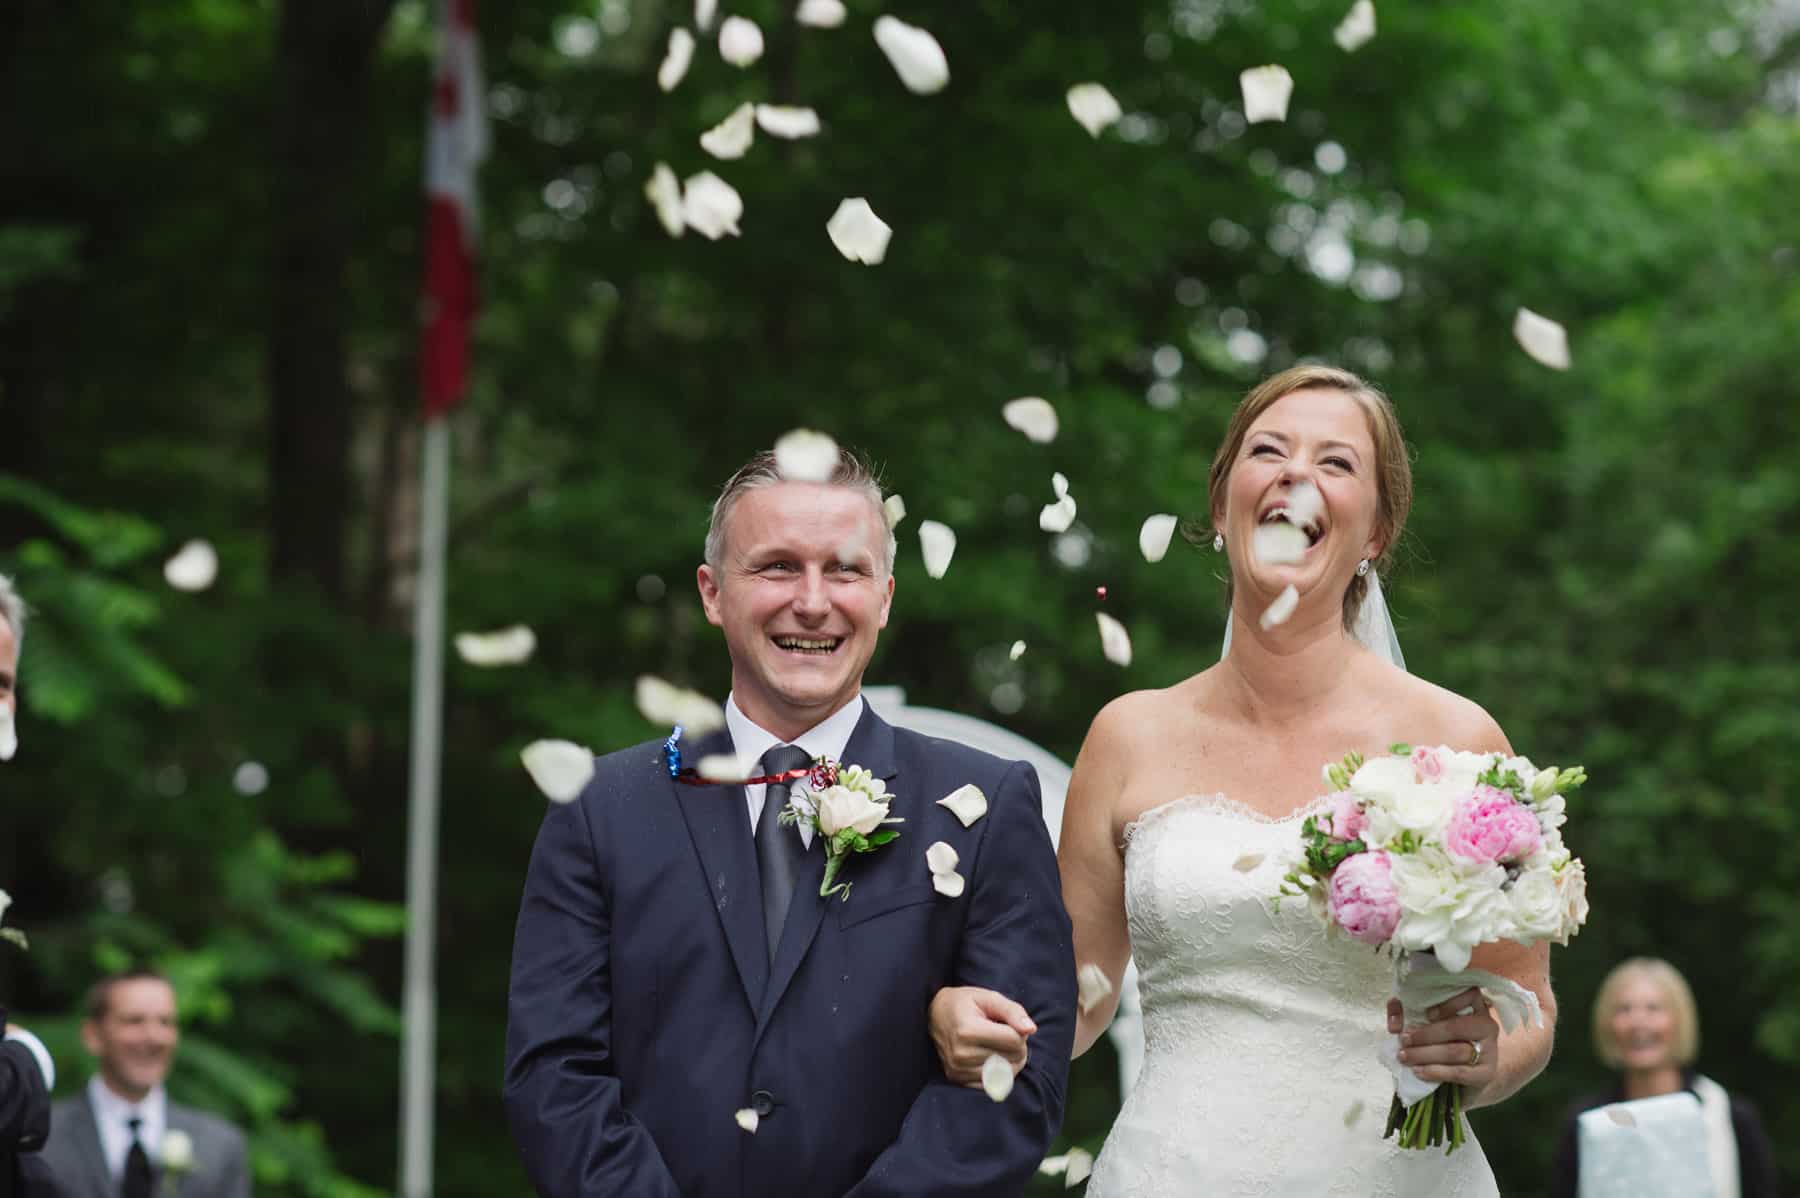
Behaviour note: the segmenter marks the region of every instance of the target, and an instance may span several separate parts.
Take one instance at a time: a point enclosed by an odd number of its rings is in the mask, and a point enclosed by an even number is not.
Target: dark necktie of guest
[[[152,1172],[148,1155],[139,1135],[142,1119],[135,1116],[128,1120],[132,1138],[126,1157],[121,1192],[122,1198],[152,1198]]]
[[[773,962],[805,852],[797,825],[781,825],[779,814],[788,805],[792,782],[767,783],[764,802],[754,835],[761,884],[766,935],[769,959]],[[760,770],[763,775],[778,774],[810,765],[813,759],[805,750],[793,745],[777,745],[761,757]]]

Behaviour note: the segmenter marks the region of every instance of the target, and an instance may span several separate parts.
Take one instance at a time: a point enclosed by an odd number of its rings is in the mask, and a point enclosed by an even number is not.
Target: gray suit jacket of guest
[[[193,1143],[194,1167],[178,1178],[156,1168],[155,1198],[252,1198],[246,1138],[238,1128],[219,1117],[170,1101],[167,1108],[168,1129],[186,1131]],[[118,1198],[119,1185],[107,1168],[94,1113],[85,1092],[56,1102],[52,1110],[51,1135],[42,1153],[68,1198]]]

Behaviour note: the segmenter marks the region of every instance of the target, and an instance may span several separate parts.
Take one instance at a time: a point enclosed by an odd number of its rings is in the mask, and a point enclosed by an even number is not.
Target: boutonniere
[[[906,821],[888,814],[894,795],[886,790],[885,782],[863,767],[819,759],[809,776],[810,793],[791,792],[789,802],[779,815],[784,827],[805,822],[825,846],[826,866],[819,893],[822,898],[841,893],[847,901],[850,882],[833,884],[846,859],[852,854],[870,852],[896,839],[901,834],[888,826]]]
[[[161,1165],[172,1193],[178,1191],[181,1179],[193,1170],[195,1164],[193,1143],[188,1133],[179,1129],[170,1129],[165,1133],[160,1146]]]

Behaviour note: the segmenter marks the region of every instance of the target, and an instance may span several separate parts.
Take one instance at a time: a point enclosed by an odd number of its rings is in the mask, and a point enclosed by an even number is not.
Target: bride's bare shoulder
[[[1397,726],[1407,729],[1406,738],[1416,743],[1441,744],[1472,752],[1503,751],[1510,754],[1511,750],[1503,731],[1491,715],[1476,701],[1384,663],[1384,688],[1388,690]]]
[[[1206,671],[1169,687],[1128,692],[1111,700],[1095,716],[1082,747],[1082,757],[1103,758],[1133,754],[1145,746],[1169,744],[1171,735],[1191,726],[1203,711],[1210,684]]]

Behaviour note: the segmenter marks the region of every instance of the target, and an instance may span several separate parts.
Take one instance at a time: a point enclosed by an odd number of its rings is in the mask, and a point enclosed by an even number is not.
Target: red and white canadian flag
[[[471,331],[475,313],[475,251],[478,226],[476,172],[488,149],[479,49],[474,20],[474,0],[438,0],[440,47],[429,112],[426,171],[428,209],[422,317],[421,366],[422,396],[426,420],[440,416],[461,401],[467,389]]]

